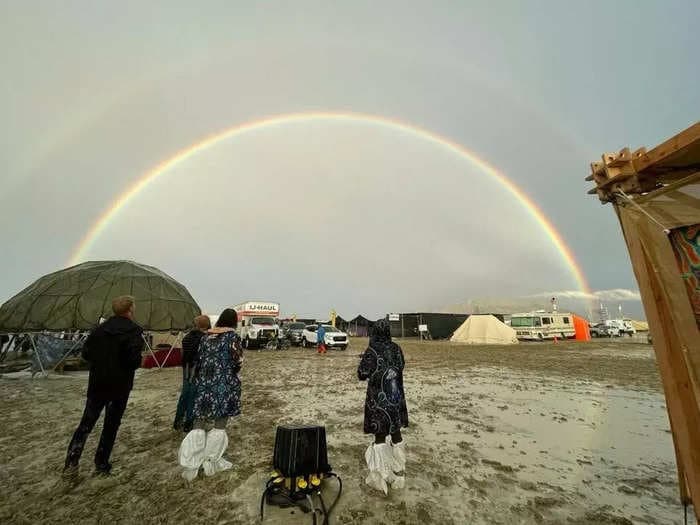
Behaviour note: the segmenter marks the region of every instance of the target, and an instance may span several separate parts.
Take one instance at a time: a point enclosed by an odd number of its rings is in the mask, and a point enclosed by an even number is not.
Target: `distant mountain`
[[[439,310],[444,313],[494,313],[509,314],[527,312],[535,310],[551,310],[551,298],[556,296],[559,311],[572,312],[592,320],[598,320],[600,304],[607,308],[610,319],[619,317],[619,307],[622,306],[622,315],[627,318],[642,320],[646,319],[641,301],[635,298],[622,301],[601,301],[596,297],[572,297],[543,294],[542,295],[521,297],[494,297],[473,299],[464,303],[451,305]]]

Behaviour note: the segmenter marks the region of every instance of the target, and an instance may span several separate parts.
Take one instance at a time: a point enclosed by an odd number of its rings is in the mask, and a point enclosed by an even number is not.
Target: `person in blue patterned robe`
[[[357,373],[359,379],[368,382],[364,413],[364,432],[375,436],[365,455],[370,472],[366,482],[371,486],[387,493],[387,482],[394,488],[403,488],[405,481],[405,444],[400,429],[408,426],[408,415],[403,384],[404,355],[400,347],[391,340],[390,325],[386,319],[381,319],[375,323],[371,330],[369,345],[361,358]]]

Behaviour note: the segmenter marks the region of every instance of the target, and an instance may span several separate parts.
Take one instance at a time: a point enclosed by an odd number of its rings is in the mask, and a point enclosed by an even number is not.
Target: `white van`
[[[280,327],[278,321],[280,310],[280,303],[257,301],[249,301],[232,307],[237,312],[238,318],[238,332],[246,349],[263,346],[272,339],[278,337]]]
[[[630,320],[626,319],[616,319],[609,321],[612,323],[619,329],[620,335],[627,335],[631,337],[637,333]]]
[[[568,313],[539,311],[530,313],[512,314],[510,321],[510,325],[516,332],[517,338],[521,340],[541,340],[566,339],[575,337],[575,331],[573,318],[572,314]]]

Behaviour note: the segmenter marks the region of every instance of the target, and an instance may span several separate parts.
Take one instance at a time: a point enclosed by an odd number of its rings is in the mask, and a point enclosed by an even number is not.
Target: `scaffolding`
[[[652,337],[665,395],[677,462],[681,502],[685,505],[693,504],[697,515],[700,504],[700,121],[689,128],[649,151],[641,148],[633,152],[625,148],[616,153],[604,153],[600,161],[591,163],[591,172],[586,180],[595,182],[595,187],[588,193],[597,195],[602,203],[611,203],[618,217],[640,290]]]

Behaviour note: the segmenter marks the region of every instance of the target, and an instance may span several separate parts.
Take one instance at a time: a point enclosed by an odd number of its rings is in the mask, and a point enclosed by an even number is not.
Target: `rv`
[[[529,313],[513,314],[510,320],[510,325],[516,332],[517,338],[521,340],[530,340],[565,339],[575,337],[575,331],[572,314],[568,313],[538,311]]]
[[[249,301],[232,307],[237,312],[238,318],[238,332],[246,349],[263,346],[272,339],[278,337],[279,331],[279,325],[277,320],[280,312],[280,303],[256,301]]]

